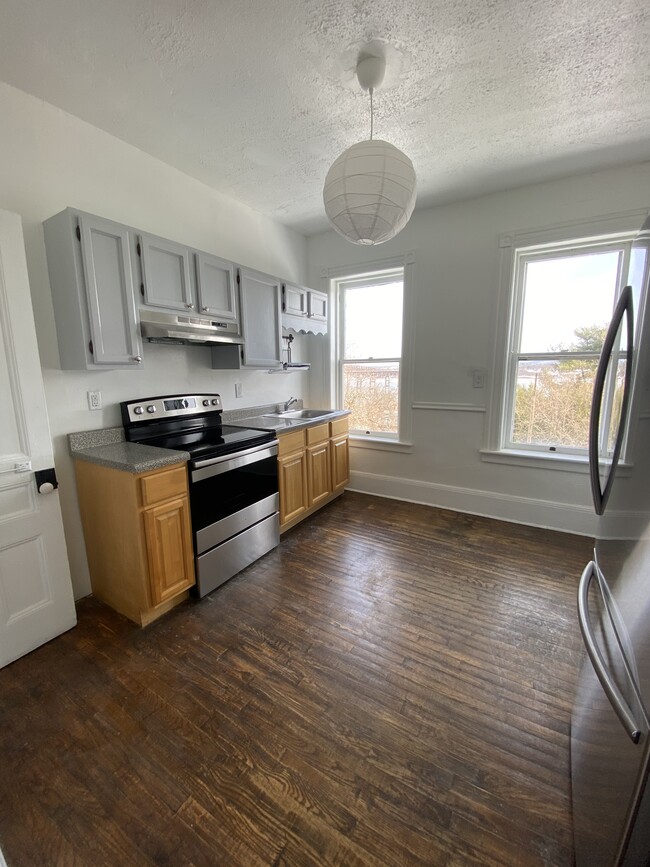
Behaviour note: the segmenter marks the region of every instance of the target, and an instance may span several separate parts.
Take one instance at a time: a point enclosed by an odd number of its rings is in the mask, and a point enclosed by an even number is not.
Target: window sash
[[[402,376],[405,318],[402,319],[402,355],[394,357],[344,357],[344,349],[346,344],[345,325],[345,291],[361,286],[372,286],[387,285],[398,282],[402,284],[402,295],[403,311],[405,307],[404,287],[405,281],[405,272],[403,266],[380,272],[370,273],[337,280],[337,303],[339,312],[338,323],[338,337],[336,399],[337,406],[343,409],[344,381],[344,365],[349,364],[374,364],[391,363],[398,364],[400,369],[400,377],[398,387],[398,407],[401,403],[403,383]],[[350,428],[352,434],[374,437],[391,440],[398,440],[400,436],[400,417],[398,417],[398,428],[396,432],[377,431],[364,428]]]
[[[544,249],[519,248],[515,250],[514,258],[511,311],[509,327],[509,348],[505,374],[503,409],[501,423],[501,441],[500,448],[508,450],[570,455],[588,455],[588,447],[514,442],[513,437],[518,365],[520,361],[535,360],[563,361],[599,359],[600,352],[549,352],[533,353],[520,351],[524,313],[526,269],[527,263],[607,252],[619,252],[619,260],[612,304],[612,314],[623,287],[623,281],[629,270],[632,240],[602,240],[586,239],[581,242],[550,245]],[[610,367],[603,395],[603,415],[599,448],[599,457],[606,458],[611,455],[607,447],[607,436],[615,399],[616,379],[615,372],[620,359],[625,357],[617,343],[613,349]],[[624,440],[623,453],[627,444]]]

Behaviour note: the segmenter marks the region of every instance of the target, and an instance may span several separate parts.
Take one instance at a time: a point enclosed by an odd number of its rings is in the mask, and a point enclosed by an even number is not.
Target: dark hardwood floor
[[[568,757],[570,708],[580,653],[574,601],[579,573],[591,554],[588,539],[350,493],[286,535],[277,549],[201,602],[189,602],[143,631],[91,598],[80,603],[78,627],[0,672],[0,842],[9,867],[28,865],[322,865],[440,865],[446,867],[545,865],[568,867],[572,860]]]

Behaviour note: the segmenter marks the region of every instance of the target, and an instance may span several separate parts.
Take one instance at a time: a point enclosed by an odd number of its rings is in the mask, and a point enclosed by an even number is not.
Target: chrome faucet
[[[283,411],[286,412],[288,411],[292,404],[297,403],[297,398],[291,397],[284,403],[284,407]]]

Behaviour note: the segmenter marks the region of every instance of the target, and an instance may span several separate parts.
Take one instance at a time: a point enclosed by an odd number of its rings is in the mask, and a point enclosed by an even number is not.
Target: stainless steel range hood
[[[222,321],[205,317],[151,311],[146,309],[140,309],[140,325],[143,338],[150,342],[160,343],[204,345],[227,343],[241,345],[244,341],[241,335],[238,323]]]

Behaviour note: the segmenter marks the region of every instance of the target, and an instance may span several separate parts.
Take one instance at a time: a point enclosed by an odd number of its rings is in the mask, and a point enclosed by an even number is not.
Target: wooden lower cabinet
[[[348,434],[348,417],[333,422],[316,425],[302,430],[278,434],[279,446],[278,464],[279,468],[280,519],[280,532],[290,528],[341,494],[349,481]]]
[[[141,474],[135,474],[92,463],[76,460],[75,465],[78,493],[93,595],[141,626],[151,622],[187,598],[189,589],[195,582],[192,536],[186,465],[180,464]]]
[[[309,507],[307,484],[307,459],[304,451],[296,452],[278,458],[280,507],[280,525],[286,524],[303,515]]]

